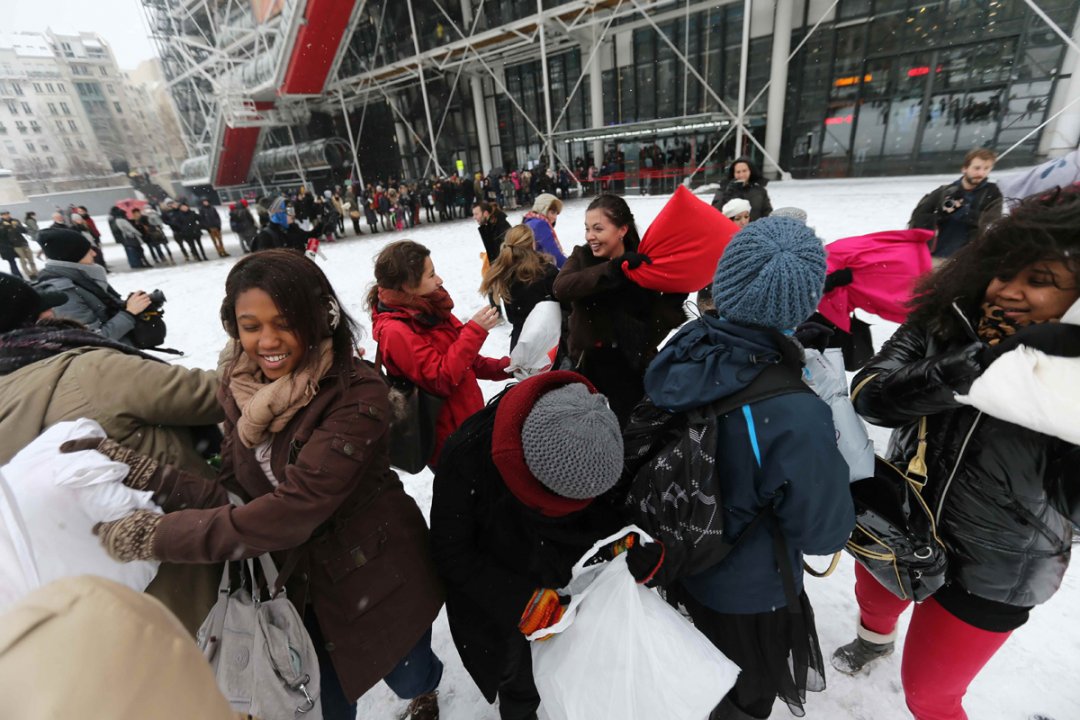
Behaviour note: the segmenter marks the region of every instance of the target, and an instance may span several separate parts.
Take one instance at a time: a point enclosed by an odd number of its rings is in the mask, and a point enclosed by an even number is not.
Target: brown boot
[[[400,716],[400,720],[439,720],[438,690],[436,690],[419,696],[411,700],[404,714]]]

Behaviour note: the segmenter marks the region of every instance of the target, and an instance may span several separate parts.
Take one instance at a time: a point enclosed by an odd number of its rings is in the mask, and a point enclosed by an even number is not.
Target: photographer
[[[923,197],[915,209],[909,221],[909,228],[936,230],[937,234],[931,244],[931,253],[936,265],[950,257],[975,237],[979,226],[1000,216],[1002,207],[1002,194],[996,185],[987,179],[996,161],[996,154],[987,148],[978,148],[968,152],[964,160],[961,178],[956,182],[941,186]]]
[[[40,273],[37,288],[41,291],[62,292],[68,301],[55,309],[55,316],[77,321],[99,335],[130,345],[135,345],[132,335],[136,325],[136,316],[148,309],[154,302],[150,295],[142,291],[133,292],[125,301],[108,283],[104,269],[95,263],[95,251],[84,235],[68,228],[49,228],[39,233],[39,241],[47,259],[44,270]],[[156,292],[162,302],[165,298]]]

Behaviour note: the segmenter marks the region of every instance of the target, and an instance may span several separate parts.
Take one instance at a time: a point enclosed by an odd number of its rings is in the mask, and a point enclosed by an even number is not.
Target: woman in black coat
[[[511,228],[505,237],[499,254],[492,262],[480,287],[480,292],[488,297],[497,307],[500,302],[505,308],[506,318],[512,326],[510,348],[512,353],[520,337],[525,321],[538,303],[554,300],[553,285],[558,272],[551,256],[537,252],[535,248],[535,238],[529,226],[523,224]]]
[[[554,592],[570,583],[572,567],[596,541],[620,529],[622,522],[609,503],[592,501],[614,485],[622,469],[623,446],[618,423],[602,397],[580,375],[554,370],[516,384],[463,424],[447,441],[435,476],[430,518],[433,555],[447,592],[447,614],[453,638],[466,669],[488,702],[498,700],[501,720],[535,719],[540,700],[533,682],[530,649],[525,636],[557,622],[568,599]],[[631,549],[627,561],[636,577],[646,578],[658,562],[653,545]]]
[[[665,294],[639,286],[629,279],[622,270],[624,261],[632,269],[652,260],[636,252],[640,242],[633,216],[624,200],[616,195],[602,193],[591,202],[586,213],[585,245],[576,246],[553,284],[555,298],[572,306],[567,344],[571,365],[604,392],[623,425],[644,393],[643,376],[659,345],[669,332],[686,321],[682,306],[687,294]]]
[[[773,210],[770,199],[765,187],[767,183],[760,171],[748,158],[743,157],[735,160],[728,169],[728,179],[723,189],[714,196],[712,205],[720,211],[729,200],[739,198],[747,200],[751,204],[750,217],[751,222],[760,218],[769,216]]]
[[[498,256],[505,236],[510,227],[506,216],[496,203],[481,200],[473,205],[472,210],[473,216],[477,223],[479,231],[489,263],[494,261]]]
[[[925,496],[949,558],[947,585],[915,608],[907,636],[901,673],[908,707],[917,719],[965,717],[960,703],[971,681],[1011,634],[1025,623],[1032,608],[1047,601],[1058,590],[1069,561],[1074,520],[1080,519],[1080,450],[1076,419],[1080,323],[1080,188],[1029,197],[922,283],[912,315],[854,380],[852,398],[859,413],[872,423],[894,428],[888,459],[910,473],[926,474]],[[857,638],[835,652],[833,665],[852,674],[894,650],[897,617],[911,604],[882,587],[868,571],[856,567],[856,595],[861,609]],[[920,443],[920,426],[925,422],[925,443]]]

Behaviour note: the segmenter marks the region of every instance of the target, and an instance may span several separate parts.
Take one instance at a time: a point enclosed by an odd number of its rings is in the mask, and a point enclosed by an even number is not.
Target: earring
[[[338,301],[331,296],[328,301],[329,307],[328,311],[329,315],[329,324],[332,331],[337,329],[340,323],[341,315],[341,310]]]

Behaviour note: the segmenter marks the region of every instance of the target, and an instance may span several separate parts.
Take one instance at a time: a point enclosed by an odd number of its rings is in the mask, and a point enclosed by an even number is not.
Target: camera
[[[947,198],[943,204],[943,209],[950,211],[954,210],[958,205],[958,201],[954,198]]]
[[[151,302],[150,308],[158,311],[166,301],[166,298],[162,290],[156,289],[147,294]]]

